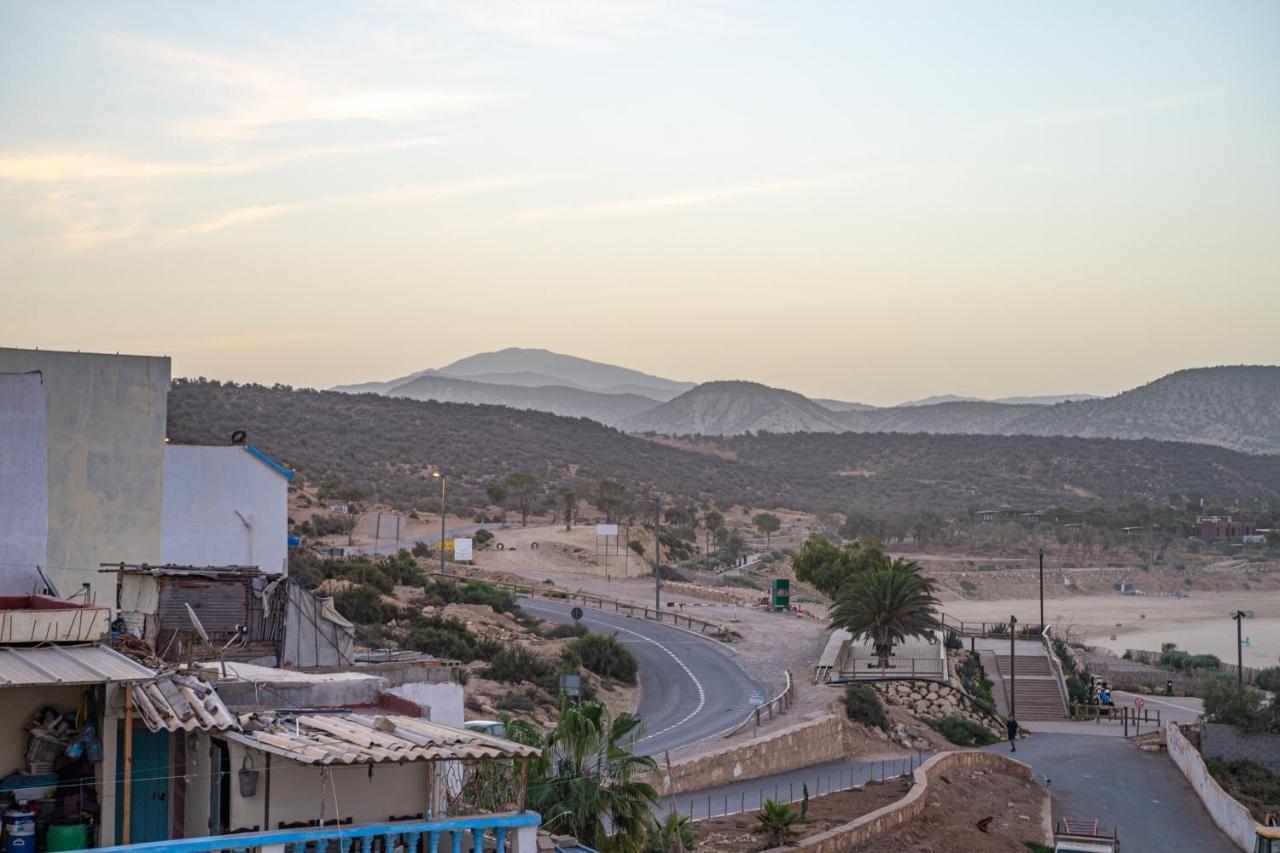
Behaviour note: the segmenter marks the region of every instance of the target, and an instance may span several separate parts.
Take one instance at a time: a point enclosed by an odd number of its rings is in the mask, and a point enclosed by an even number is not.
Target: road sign
[[[1134,703],[1136,708],[1140,710],[1145,706],[1146,700],[1140,696],[1135,698]]]
[[[473,558],[473,540],[470,538],[458,538],[454,540],[454,559],[457,561],[471,561]]]
[[[596,524],[596,536],[617,536],[619,532],[619,526],[616,524]]]
[[[582,608],[575,606],[571,611],[570,616],[576,621],[581,620],[584,614]]]

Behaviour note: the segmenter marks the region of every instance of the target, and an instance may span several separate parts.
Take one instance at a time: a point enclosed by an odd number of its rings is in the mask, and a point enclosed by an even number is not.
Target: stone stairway
[[[1017,720],[1061,720],[1067,718],[1067,708],[1058,677],[1048,658],[1048,651],[1041,650],[1039,654],[1017,654],[1013,660],[1006,650],[1003,654],[998,652],[994,656],[996,661],[998,689],[1003,689],[1006,707],[1014,706]],[[1010,697],[1011,674],[1014,681],[1014,695]]]

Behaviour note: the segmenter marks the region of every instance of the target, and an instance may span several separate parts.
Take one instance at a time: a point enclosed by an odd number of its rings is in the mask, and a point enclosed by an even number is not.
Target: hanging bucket
[[[242,763],[242,767],[238,773],[239,790],[242,797],[249,798],[255,796],[258,780],[258,771],[255,767],[251,756],[246,754]]]

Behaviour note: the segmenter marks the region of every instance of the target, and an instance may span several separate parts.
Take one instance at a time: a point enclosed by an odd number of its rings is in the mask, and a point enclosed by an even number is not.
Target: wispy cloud
[[[246,224],[275,218],[303,211],[349,205],[421,205],[503,190],[533,182],[538,178],[484,178],[450,183],[407,185],[369,192],[334,195],[314,199],[269,205],[249,206],[234,209],[172,231],[163,239],[168,240],[208,234]]]
[[[441,144],[445,141],[439,138],[418,138],[405,140],[298,148],[273,154],[233,156],[201,161],[155,161],[114,157],[90,153],[0,153],[0,181],[29,182],[67,182],[108,179],[138,180],[179,177],[239,174],[268,169],[295,162],[319,158],[364,155]]]
[[[554,207],[535,208],[518,212],[517,218],[528,221],[583,217],[611,217],[648,214],[668,209],[713,203],[736,198],[805,189],[827,183],[833,179],[801,179],[776,181],[690,190],[664,195]]]
[[[1095,109],[1056,112],[1033,118],[1028,123],[1041,126],[1069,125],[1103,121],[1107,120],[1163,111],[1215,99],[1227,94],[1223,91],[1215,91],[1155,98]]]
[[[370,88],[346,84],[341,80],[317,79],[298,72],[280,70],[272,66],[149,42],[122,41],[121,48],[162,65],[174,73],[209,87],[214,100],[221,103],[206,115],[179,121],[172,127],[178,133],[202,138],[233,139],[254,136],[272,127],[302,122],[328,122],[372,121],[388,123],[418,120],[439,112],[470,107],[496,99],[496,93],[410,88]]]
[[[429,0],[419,5],[435,13],[448,17],[463,26],[523,42],[582,50],[602,50],[624,39],[682,31],[721,31],[730,27],[730,18],[719,6],[702,0],[573,0],[471,0],[462,3],[449,0]]]
[[[137,236],[143,231],[145,217],[144,210],[149,200],[137,194],[130,194],[114,199],[103,199],[95,196],[68,191],[59,191],[45,194],[21,206],[21,212],[26,219],[46,229],[46,233],[33,241],[40,243],[51,243],[66,252],[79,252],[95,249]]]

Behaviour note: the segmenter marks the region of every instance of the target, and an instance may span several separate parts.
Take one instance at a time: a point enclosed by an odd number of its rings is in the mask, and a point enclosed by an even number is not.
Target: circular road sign
[[[576,621],[580,620],[583,616],[583,611],[581,607],[576,606],[572,608],[570,615]]]
[[[1142,709],[1146,703],[1146,700],[1140,696],[1135,698],[1134,704],[1137,709]]]

